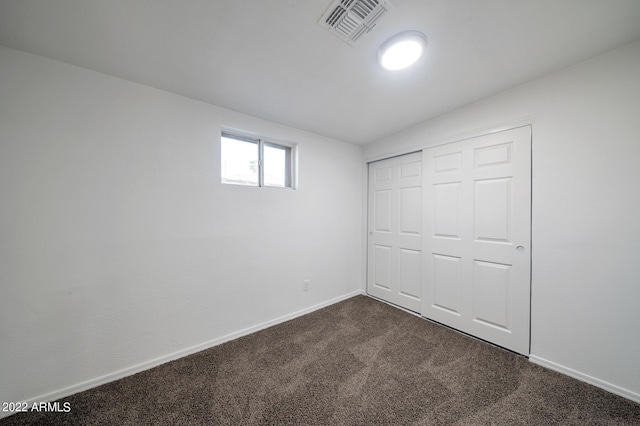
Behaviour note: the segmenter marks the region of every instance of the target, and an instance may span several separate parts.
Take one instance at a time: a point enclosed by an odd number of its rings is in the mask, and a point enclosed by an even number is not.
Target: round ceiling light
[[[395,36],[385,42],[378,50],[378,61],[382,67],[388,70],[400,70],[408,67],[412,65],[420,59],[427,47],[427,40],[425,35],[418,31],[406,31]]]

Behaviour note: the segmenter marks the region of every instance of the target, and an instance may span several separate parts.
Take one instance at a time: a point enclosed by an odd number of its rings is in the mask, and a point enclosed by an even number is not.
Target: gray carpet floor
[[[20,413],[1,420],[1,425],[165,425],[219,424],[230,425],[274,424],[387,425],[640,425],[640,405],[597,388],[535,365],[523,357],[452,331],[365,296],[358,296],[307,315],[152,369],[60,400],[71,404],[70,413]]]

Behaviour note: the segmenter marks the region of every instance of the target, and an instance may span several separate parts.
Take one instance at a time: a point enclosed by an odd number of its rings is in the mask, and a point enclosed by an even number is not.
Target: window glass
[[[270,143],[264,143],[264,183],[266,186],[289,187],[290,186],[290,160],[290,148]]]
[[[244,140],[233,138],[223,135],[221,139],[221,159],[222,181],[223,183],[259,186],[259,145],[258,141]]]

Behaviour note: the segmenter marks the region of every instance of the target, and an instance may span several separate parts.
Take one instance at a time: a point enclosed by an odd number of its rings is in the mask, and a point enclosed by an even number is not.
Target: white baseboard
[[[313,306],[258,324],[224,336],[160,357],[86,381],[35,397],[20,402],[26,402],[30,407],[35,402],[50,402],[132,375],[155,367],[168,362],[184,357],[221,344],[256,332],[315,311],[334,304],[358,295],[365,294],[361,289],[353,292],[334,298]],[[0,419],[13,414],[12,412],[0,412]]]
[[[623,397],[638,403],[640,403],[640,394],[615,385],[596,378],[572,369],[545,359],[534,355],[530,355],[529,360],[534,363],[543,367],[545,367],[576,379],[590,384],[605,390],[609,392]]]

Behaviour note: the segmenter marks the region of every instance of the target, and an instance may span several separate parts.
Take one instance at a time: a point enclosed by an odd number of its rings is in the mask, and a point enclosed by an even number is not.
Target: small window
[[[255,186],[293,187],[292,147],[262,140],[258,138],[244,137],[223,132],[221,136],[221,173],[222,183]]]

